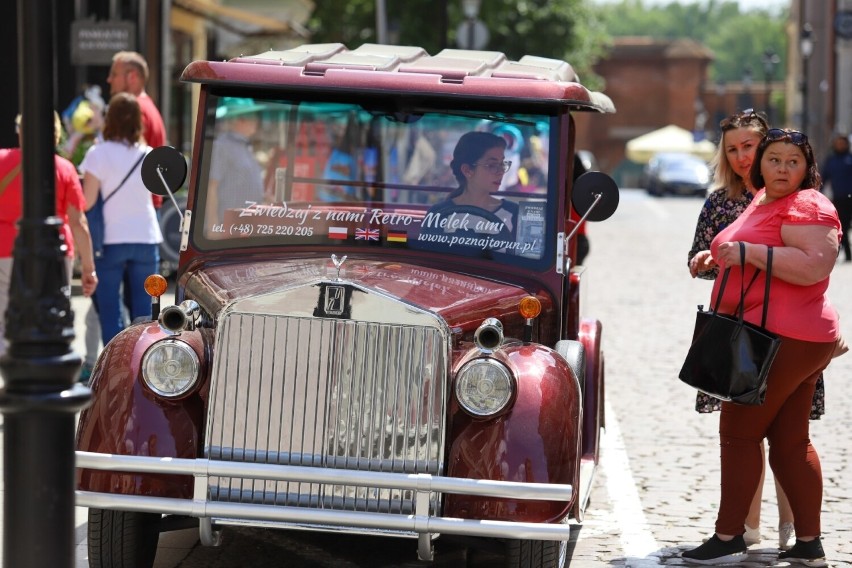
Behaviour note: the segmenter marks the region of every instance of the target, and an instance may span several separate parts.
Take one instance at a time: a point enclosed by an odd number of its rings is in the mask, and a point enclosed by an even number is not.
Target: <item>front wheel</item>
[[[149,568],[153,566],[158,544],[161,514],[106,510],[90,508],[88,512],[88,548],[90,568]]]
[[[515,540],[506,542],[506,568],[562,568],[566,565],[567,541],[546,541]]]

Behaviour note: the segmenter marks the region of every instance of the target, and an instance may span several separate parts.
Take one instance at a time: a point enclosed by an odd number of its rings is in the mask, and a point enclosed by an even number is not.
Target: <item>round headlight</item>
[[[154,344],[145,354],[142,361],[142,376],[146,383],[154,392],[167,397],[177,397],[187,392],[195,383],[198,377],[199,361],[195,351],[188,345],[182,341],[171,339],[167,339]]]
[[[493,359],[482,358],[473,360],[465,364],[457,375],[455,386],[456,397],[463,408],[468,412],[476,416],[490,416],[504,409],[511,399],[514,388],[514,380],[510,372],[504,365]]]

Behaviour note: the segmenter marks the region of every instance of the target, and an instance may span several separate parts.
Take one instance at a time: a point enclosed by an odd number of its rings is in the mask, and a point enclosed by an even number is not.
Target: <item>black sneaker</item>
[[[795,545],[790,549],[779,554],[779,560],[786,560],[792,564],[799,564],[810,567],[818,568],[829,566],[825,558],[825,554],[819,536],[813,540],[807,542],[797,539]]]
[[[710,539],[700,546],[694,549],[682,553],[681,557],[688,563],[707,565],[714,565],[730,563],[735,563],[743,559],[741,557],[746,552],[747,548],[744,539],[742,535],[736,535],[731,541],[723,541],[714,534]]]

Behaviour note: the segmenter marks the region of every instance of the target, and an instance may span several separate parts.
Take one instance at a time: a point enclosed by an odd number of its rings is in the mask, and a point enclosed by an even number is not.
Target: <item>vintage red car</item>
[[[421,48],[366,44],[352,51],[339,44],[320,44],[221,61],[196,61],[186,68],[181,79],[201,85],[174,305],[154,310],[151,320],[133,323],[104,348],[90,382],[95,401],[81,416],[77,437],[77,505],[89,507],[89,545],[91,561],[106,566],[135,554],[141,566],[151,566],[159,533],[193,518],[204,544],[217,545],[221,528],[230,525],[361,532],[412,537],[424,561],[441,552],[441,539],[464,534],[504,545],[508,566],[564,566],[571,519],[581,522],[599,452],[599,433],[603,426],[604,366],[601,323],[583,313],[587,271],[573,264],[575,241],[571,204],[588,220],[604,220],[617,208],[618,192],[610,177],[591,171],[574,180],[575,112],[615,112],[610,99],[581,85],[568,62],[529,56],[511,62],[502,53],[447,49],[432,57]],[[188,166],[178,151],[165,147],[152,151],[141,171],[150,190],[164,195],[183,184]],[[491,144],[483,153],[462,155],[473,139]]]

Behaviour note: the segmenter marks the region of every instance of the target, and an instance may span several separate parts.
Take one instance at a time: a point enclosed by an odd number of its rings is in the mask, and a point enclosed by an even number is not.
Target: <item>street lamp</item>
[[[774,75],[775,66],[780,62],[780,58],[771,48],[767,48],[764,53],[762,58],[764,69],[766,100],[766,108],[768,121],[771,125],[773,121],[773,113],[771,95],[772,89],[771,85]]]
[[[802,59],[802,64],[803,76],[801,90],[802,88],[802,106],[801,117],[802,131],[806,133],[808,128],[808,64],[810,56],[812,55],[814,46],[813,41],[813,31],[812,27],[809,23],[805,22],[802,27],[800,38],[800,51]]]
[[[474,49],[475,39],[475,27],[480,8],[481,0],[462,0],[462,4],[463,12],[467,20],[467,49]]]
[[[728,115],[726,99],[727,93],[727,87],[724,80],[719,79],[716,84],[715,91],[717,96],[716,113],[716,127]],[[719,132],[719,140],[721,137],[721,132]]]
[[[0,410],[4,413],[3,466],[4,482],[2,563],[7,566],[49,566],[58,568],[74,566],[74,490],[75,468],[74,442],[75,414],[90,401],[91,391],[76,382],[82,359],[70,348],[74,333],[68,277],[65,268],[65,245],[61,233],[61,220],[56,217],[53,112],[55,97],[55,2],[51,0],[17,0],[18,83],[23,129],[21,133],[21,176],[23,211],[14,248],[9,302],[5,317],[9,349],[0,359],[0,367],[5,383],[0,392]]]
[[[462,0],[462,5],[464,14],[467,19],[471,20],[475,20],[478,16],[481,3],[481,0]]]
[[[754,105],[752,99],[752,83],[753,73],[751,65],[747,64],[743,67],[742,84],[742,92],[740,96],[740,103],[739,107],[744,109],[747,108],[752,108]]]

